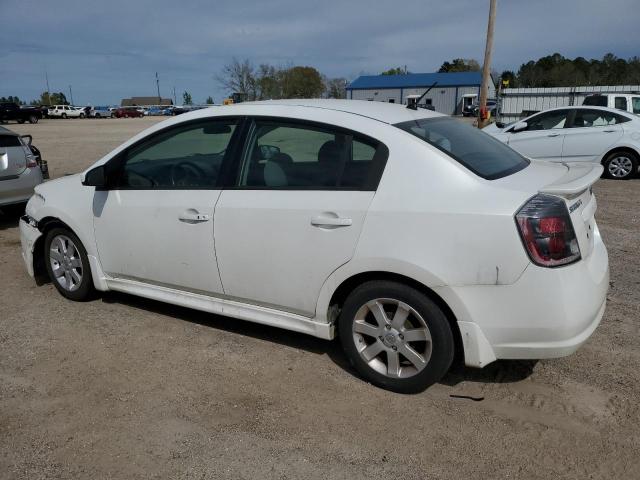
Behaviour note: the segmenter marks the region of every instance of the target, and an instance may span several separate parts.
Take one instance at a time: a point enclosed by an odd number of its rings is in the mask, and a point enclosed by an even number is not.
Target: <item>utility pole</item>
[[[173,87],[173,98],[174,102],[173,102],[175,106],[177,104],[176,91],[175,84]]]
[[[482,79],[480,95],[479,113],[478,124],[478,128],[482,128],[488,124],[486,106],[488,90],[490,79],[491,61],[493,45],[494,27],[496,12],[496,6],[497,0],[490,0],[490,7],[488,24],[486,42],[484,61],[482,73]]]
[[[158,74],[157,72],[155,73],[157,89],[158,105],[161,105],[161,99],[159,87],[159,81]]]
[[[73,97],[72,93],[72,89],[71,85],[69,85],[69,89],[71,102],[71,105],[74,105]]]
[[[46,70],[45,71],[45,75],[47,91],[47,97],[48,105],[51,106],[51,93],[48,80],[48,74]]]

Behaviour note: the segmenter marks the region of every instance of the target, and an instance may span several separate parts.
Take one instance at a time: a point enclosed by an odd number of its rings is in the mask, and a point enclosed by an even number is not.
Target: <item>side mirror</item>
[[[107,186],[105,170],[104,164],[94,168],[86,173],[82,182],[83,186],[92,186],[100,188],[103,188]]]
[[[504,122],[496,121],[495,123],[496,127],[501,129],[505,128],[506,124]]]
[[[510,131],[512,133],[513,133],[525,130],[528,126],[527,122],[524,121],[520,121],[515,124]]]

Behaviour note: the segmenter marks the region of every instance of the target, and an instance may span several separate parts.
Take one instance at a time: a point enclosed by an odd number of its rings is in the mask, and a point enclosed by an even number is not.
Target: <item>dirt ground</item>
[[[50,284],[38,287],[27,275],[21,260],[16,217],[0,216],[0,479],[133,479],[161,478],[184,479],[376,479],[595,478],[610,479],[637,478],[640,461],[640,354],[639,343],[640,291],[640,179],[625,182],[601,180],[594,188],[599,201],[597,218],[611,257],[611,289],[603,322],[583,348],[568,358],[535,362],[497,362],[480,371],[457,366],[443,381],[422,394],[407,396],[383,391],[360,380],[349,367],[337,343],[120,294],[106,294],[88,304],[65,301]],[[50,164],[52,178],[81,170],[157,119],[46,120],[36,125],[8,125],[20,133],[30,133]],[[451,395],[480,397],[480,402]]]

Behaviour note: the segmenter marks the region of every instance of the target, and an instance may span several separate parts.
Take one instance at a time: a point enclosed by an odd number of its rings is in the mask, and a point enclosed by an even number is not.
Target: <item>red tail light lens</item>
[[[516,221],[523,243],[532,262],[540,266],[551,267],[566,265],[581,259],[579,247],[575,233],[565,202],[558,197],[538,194],[531,199],[516,213]]]

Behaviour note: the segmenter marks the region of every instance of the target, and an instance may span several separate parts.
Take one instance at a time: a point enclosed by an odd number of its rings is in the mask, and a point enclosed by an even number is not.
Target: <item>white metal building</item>
[[[477,103],[481,86],[481,72],[456,72],[452,73],[430,73],[394,75],[361,76],[349,84],[346,89],[348,99],[365,100],[407,104],[407,95],[422,95],[430,86],[435,85],[420,103],[433,106],[436,111],[451,115],[461,114],[464,104]],[[488,98],[495,98],[495,88],[491,80],[488,93]]]

